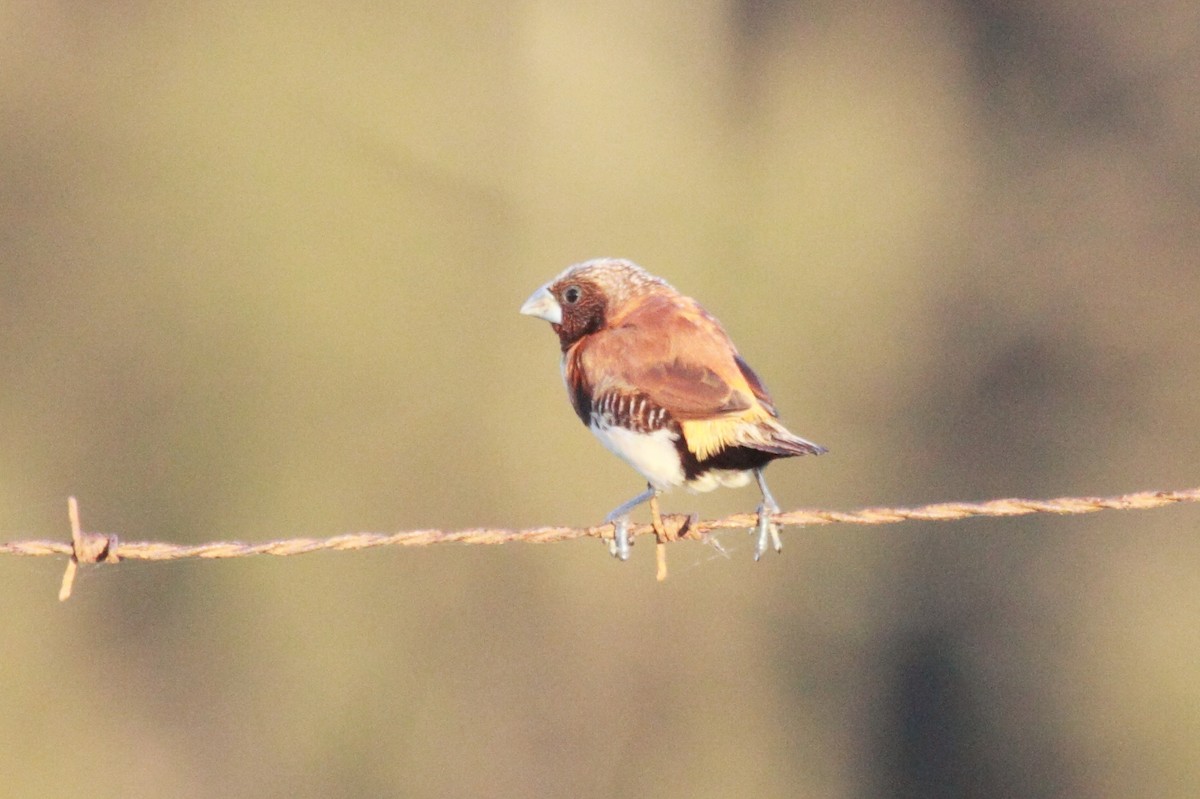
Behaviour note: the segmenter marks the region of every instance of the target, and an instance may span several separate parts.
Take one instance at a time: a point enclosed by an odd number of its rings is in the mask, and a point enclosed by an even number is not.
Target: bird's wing
[[[735,353],[735,361],[742,375],[747,382],[754,395],[766,411],[773,417],[777,417],[778,413],[771,399],[767,390],[757,375],[748,364],[739,355]]]
[[[720,324],[692,300],[681,296],[654,295],[643,299],[601,331],[584,338],[567,353],[566,376],[576,410],[586,423],[593,404],[613,395],[637,398],[636,408],[661,409],[680,426],[686,446],[701,461],[732,446],[743,446],[784,456],[820,451],[817,446],[793,435],[777,422],[775,409],[765,388],[750,367],[742,360]]]
[[[588,338],[578,359],[595,396],[608,391],[630,391],[644,396],[680,422],[728,417],[750,418],[771,414],[769,399],[759,380],[742,360],[720,324],[691,299],[678,296],[652,296],[644,299],[607,329]]]

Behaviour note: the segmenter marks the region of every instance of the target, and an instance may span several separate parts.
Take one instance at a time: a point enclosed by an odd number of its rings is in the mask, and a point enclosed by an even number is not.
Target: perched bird
[[[773,459],[826,452],[825,448],[792,434],[777,419],[777,412],[764,385],[740,355],[718,321],[693,300],[626,259],[596,259],[574,265],[533,293],[519,311],[548,321],[561,340],[563,378],[575,412],[607,448],[627,462],[648,481],[647,490],[611,511],[605,521],[615,525],[611,553],[622,560],[629,558],[629,513],[637,506],[678,485],[694,492],[706,492],[718,486],[739,487],[756,478],[763,497],[758,509],[756,560],[765,552],[769,538],[777,552],[782,549],[777,527],[769,518],[780,509],[767,488],[762,469]]]

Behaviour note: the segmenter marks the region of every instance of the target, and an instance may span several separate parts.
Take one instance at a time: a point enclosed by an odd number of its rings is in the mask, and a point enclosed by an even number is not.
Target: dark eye
[[[566,288],[563,293],[563,300],[568,304],[572,305],[578,302],[582,295],[582,291],[579,286],[573,285]]]

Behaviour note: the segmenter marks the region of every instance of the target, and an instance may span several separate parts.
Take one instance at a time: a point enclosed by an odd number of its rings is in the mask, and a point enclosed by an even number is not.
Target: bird
[[[624,562],[630,555],[630,512],[640,505],[678,486],[694,493],[757,482],[762,498],[757,510],[755,561],[761,558],[770,543],[778,553],[782,548],[777,525],[770,518],[780,510],[765,481],[764,468],[775,459],[827,453],[826,448],[791,433],[778,419],[778,412],[764,384],[739,353],[719,321],[694,300],[631,261],[618,258],[598,258],[574,264],[535,291],[520,308],[520,313],[548,321],[560,340],[562,376],[575,413],[605,447],[625,461],[647,481],[646,490],[614,509],[604,521],[615,526],[609,545],[611,554]]]

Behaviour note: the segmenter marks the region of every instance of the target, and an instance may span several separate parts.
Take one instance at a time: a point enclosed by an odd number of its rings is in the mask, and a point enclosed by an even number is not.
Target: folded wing
[[[738,353],[721,325],[695,302],[685,297],[654,295],[637,304],[605,330],[582,340],[568,354],[567,370],[572,396],[634,395],[659,408],[680,425],[688,449],[701,461],[731,446],[748,447],[778,455],[797,455],[821,451],[817,446],[788,432],[776,419],[776,411],[764,386]],[[576,410],[585,416],[577,401]]]

